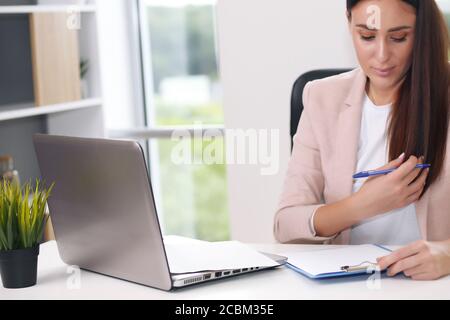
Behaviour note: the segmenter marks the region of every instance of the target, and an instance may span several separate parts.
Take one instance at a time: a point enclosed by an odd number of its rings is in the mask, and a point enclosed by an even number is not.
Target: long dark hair
[[[449,68],[448,59],[449,37],[445,20],[435,1],[431,0],[401,0],[416,8],[415,42],[413,49],[411,65],[397,94],[389,120],[387,135],[390,161],[394,159],[404,152],[406,160],[411,155],[424,156],[424,163],[430,163],[431,167],[421,197],[432,183],[438,179],[444,165],[449,121]],[[351,20],[351,9],[361,0],[347,0],[347,16]]]

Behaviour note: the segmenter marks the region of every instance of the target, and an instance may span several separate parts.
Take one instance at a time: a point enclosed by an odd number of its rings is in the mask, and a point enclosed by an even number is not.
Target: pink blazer
[[[274,235],[279,242],[300,243],[319,243],[348,244],[350,240],[350,229],[344,230],[333,238],[315,237],[309,225],[309,218],[318,207],[338,201],[352,195],[353,180],[352,175],[356,172],[357,152],[362,113],[362,107],[366,81],[366,76],[360,67],[352,71],[343,74],[309,82],[305,87],[303,95],[304,108],[294,140],[294,145],[279,204],[274,220]],[[418,222],[423,240],[444,240],[450,238],[450,183],[449,168],[450,136],[447,140],[446,162],[440,177],[415,204]]]

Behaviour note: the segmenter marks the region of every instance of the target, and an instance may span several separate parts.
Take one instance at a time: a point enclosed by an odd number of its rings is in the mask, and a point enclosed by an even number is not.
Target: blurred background
[[[289,120],[290,95],[293,83],[299,75],[310,70],[324,68],[354,68],[357,64],[347,26],[344,0],[298,1],[294,0],[92,0],[19,0],[0,2],[0,132],[0,156],[7,155],[23,181],[38,177],[39,173],[31,140],[35,132],[92,137],[132,138],[138,140],[144,148],[163,232],[213,241],[234,239],[249,242],[273,242],[272,223],[290,153]],[[192,146],[193,159],[200,159],[210,143],[216,143],[225,152],[225,129],[279,129],[279,171],[273,175],[261,175],[261,165],[247,164],[175,164],[171,159],[171,153],[177,142],[171,140],[172,131],[182,128],[191,132],[200,125],[214,130],[215,134],[209,142],[198,138]],[[450,0],[439,0],[440,4],[450,27]]]

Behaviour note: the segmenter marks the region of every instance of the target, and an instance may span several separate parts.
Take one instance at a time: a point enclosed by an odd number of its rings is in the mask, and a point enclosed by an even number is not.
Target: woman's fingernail
[[[404,151],[399,157],[399,159],[403,158],[405,155]]]

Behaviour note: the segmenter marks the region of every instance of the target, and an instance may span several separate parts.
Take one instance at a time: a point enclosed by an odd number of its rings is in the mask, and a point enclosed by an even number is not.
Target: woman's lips
[[[374,68],[372,68],[377,75],[381,77],[387,77],[391,75],[393,70],[396,67],[384,68],[383,69],[372,67]]]

